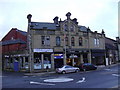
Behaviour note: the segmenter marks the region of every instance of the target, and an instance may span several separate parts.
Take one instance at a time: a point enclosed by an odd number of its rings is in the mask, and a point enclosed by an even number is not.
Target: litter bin
[[[14,71],[17,71],[15,72],[19,71],[19,63],[18,62],[14,62]]]

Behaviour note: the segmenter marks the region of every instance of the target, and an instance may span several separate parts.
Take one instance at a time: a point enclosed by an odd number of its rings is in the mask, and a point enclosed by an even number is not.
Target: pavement
[[[25,76],[30,76],[28,75],[33,76],[39,76],[44,75],[55,74],[57,72],[53,71],[49,71],[47,72],[42,72],[38,73],[40,72],[34,73],[24,73]],[[120,64],[120,63],[116,63],[118,64],[107,65],[109,66],[101,65],[97,66],[97,70],[101,70],[105,68],[109,68],[117,65]]]

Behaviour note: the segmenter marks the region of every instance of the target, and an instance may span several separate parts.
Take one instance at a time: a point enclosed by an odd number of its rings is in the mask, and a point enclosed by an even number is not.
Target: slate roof
[[[81,31],[87,32],[87,27],[83,26],[78,26],[78,27],[80,30]]]
[[[57,27],[55,23],[51,23],[41,22],[31,22],[31,25],[33,29],[41,29],[45,28],[53,30],[55,30]]]
[[[115,50],[117,49],[117,46],[112,46],[114,45],[108,44],[106,42],[105,47],[106,49]]]
[[[17,29],[16,31],[21,33],[22,35],[27,36],[27,32],[23,31]]]
[[[15,44],[19,44],[17,43],[22,44],[26,44],[26,42],[20,39],[16,39],[18,40],[10,40],[4,41],[3,40],[2,45],[6,45]]]
[[[42,22],[31,22],[31,27],[34,29],[41,29],[46,28],[52,30],[56,30],[58,26],[58,25],[54,23]],[[79,25],[78,27],[80,31],[88,32],[87,31],[87,27],[83,26],[81,26]]]

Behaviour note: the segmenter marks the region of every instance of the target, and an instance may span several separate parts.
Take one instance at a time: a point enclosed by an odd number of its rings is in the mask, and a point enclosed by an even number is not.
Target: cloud
[[[0,0],[0,22],[0,30],[1,28],[0,38],[2,38],[10,29],[15,27],[19,29],[27,31],[27,14],[31,13],[32,15],[32,21],[45,22],[53,22],[53,18],[56,16],[58,16],[63,19],[62,20],[66,19],[65,13],[66,14],[67,12],[71,12],[72,14],[71,18],[77,18],[80,25],[82,25],[89,26],[93,31],[96,30],[101,31],[101,29],[105,29],[107,35],[108,34],[111,36],[115,37],[115,34],[117,37],[117,31],[116,33],[117,27],[116,23],[117,21],[117,2],[120,0]],[[111,34],[115,31],[114,35]]]

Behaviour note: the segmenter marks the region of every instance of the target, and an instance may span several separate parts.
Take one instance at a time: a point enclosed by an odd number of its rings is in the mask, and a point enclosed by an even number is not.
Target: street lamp
[[[28,24],[28,29],[27,33],[28,31],[27,36],[27,44],[29,57],[29,66],[30,72],[33,72],[33,67],[32,69],[33,66],[32,61],[33,63],[32,59],[33,61],[32,52],[32,43],[31,30],[31,21],[32,15],[30,13],[28,16],[27,14]]]
[[[66,41],[65,38],[66,40],[65,30],[64,31],[64,65],[66,65]]]

